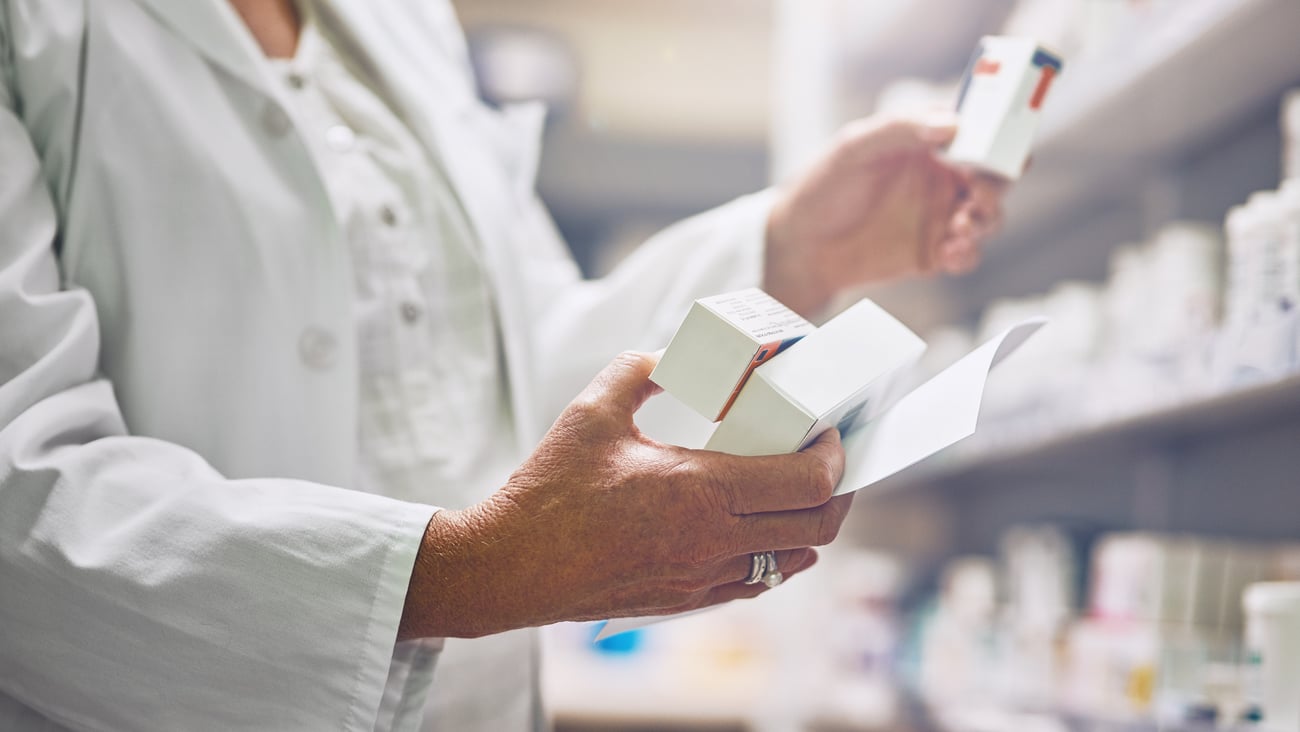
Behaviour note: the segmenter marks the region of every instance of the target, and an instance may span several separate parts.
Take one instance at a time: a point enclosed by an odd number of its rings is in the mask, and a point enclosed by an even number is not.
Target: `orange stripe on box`
[[[1056,68],[1049,66],[1044,66],[1042,70],[1039,82],[1030,100],[1030,108],[1034,110],[1040,109],[1043,101],[1056,74]]]
[[[721,420],[727,413],[735,401],[750,376],[757,367],[775,355],[780,351],[784,341],[777,341],[760,346],[751,362],[733,390],[726,404],[716,419]]]

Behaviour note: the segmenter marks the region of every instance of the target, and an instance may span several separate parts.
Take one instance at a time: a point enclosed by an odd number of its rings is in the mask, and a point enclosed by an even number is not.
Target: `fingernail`
[[[921,119],[922,123],[931,127],[953,127],[957,125],[958,120],[958,116],[950,110],[931,110],[924,115]]]
[[[942,142],[947,140],[955,134],[957,126],[957,120],[955,116],[950,114],[941,114],[937,115],[929,115],[921,121],[920,137],[927,142]]]

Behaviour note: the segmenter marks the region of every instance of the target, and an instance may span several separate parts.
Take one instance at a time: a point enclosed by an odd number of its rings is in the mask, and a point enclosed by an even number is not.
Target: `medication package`
[[[1028,158],[1044,102],[1054,80],[1061,72],[1063,63],[1060,57],[1029,39],[1003,36],[987,36],[982,38],[961,82],[957,105],[958,133],[946,152],[949,159],[1013,181],[1020,176]]]
[[[704,448],[744,455],[793,453],[813,442],[826,429],[837,428],[845,442],[847,465],[839,493],[851,492],[870,485],[974,433],[981,400],[990,369],[1015,350],[1046,321],[1037,317],[1009,327],[917,388],[907,388],[918,380],[912,368],[925,349],[925,341],[876,304],[864,298],[817,329],[761,290],[751,289],[698,300],[686,315],[650,379],[691,408],[718,423]]]
[[[846,458],[845,470],[836,494],[852,492],[872,485],[975,433],[989,371],[1023,344],[1046,320],[1033,317],[1007,328],[917,387],[914,365],[925,349],[924,341],[878,305],[865,298],[817,328],[759,289],[748,290],[696,300],[651,375],[651,380],[691,408],[712,419],[721,419],[704,448],[744,455],[793,453],[812,443],[825,430],[835,428],[841,432]],[[648,619],[621,619],[608,622],[598,640],[656,621]]]

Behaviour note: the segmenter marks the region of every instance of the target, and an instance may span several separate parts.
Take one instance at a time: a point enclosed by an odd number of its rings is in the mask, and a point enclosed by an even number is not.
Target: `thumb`
[[[865,160],[897,152],[936,148],[950,143],[956,135],[957,127],[955,118],[950,115],[942,115],[921,120],[890,118],[872,118],[850,123],[844,130],[844,144],[855,157]]]
[[[622,353],[601,371],[584,391],[580,399],[588,400],[613,408],[617,413],[630,417],[652,396],[660,392],[661,388],[648,379],[650,374],[659,361],[659,355],[631,351]]]
[[[846,458],[840,433],[835,427],[825,430],[816,440],[807,447],[800,451],[805,456],[814,458],[825,464],[832,478],[833,485],[838,486],[845,469]]]

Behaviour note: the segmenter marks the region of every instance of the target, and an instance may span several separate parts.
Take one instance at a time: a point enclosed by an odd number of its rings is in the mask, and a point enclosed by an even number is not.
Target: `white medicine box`
[[[762,290],[751,288],[746,290],[700,299],[694,303],[650,377],[653,381],[693,410],[714,422],[723,417],[753,370],[815,329],[813,325]]]
[[[898,380],[926,349],[924,341],[895,318],[869,300],[861,300],[755,371],[707,443],[707,449],[742,455],[782,454],[800,450],[828,428],[837,427],[844,437],[888,407]]]
[[[1019,177],[1027,161],[1046,97],[1063,66],[1061,57],[1029,39],[1003,36],[985,36],[980,42],[962,81],[957,105],[958,131],[947,152],[948,159],[1013,180]]]

